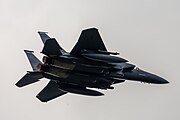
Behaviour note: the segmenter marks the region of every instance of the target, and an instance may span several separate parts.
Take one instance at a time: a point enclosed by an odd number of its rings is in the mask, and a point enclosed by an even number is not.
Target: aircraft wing
[[[58,88],[58,84],[55,82],[54,81],[50,81],[44,89],[36,96],[39,100],[43,102],[47,102],[53,99],[63,95],[67,93],[68,92],[63,91],[59,89]]]
[[[79,55],[80,55],[82,50],[99,51],[97,50],[107,51],[107,50],[98,31],[99,30],[95,28],[91,28],[89,29],[83,30],[80,36],[78,41],[72,50],[70,54],[78,56]]]

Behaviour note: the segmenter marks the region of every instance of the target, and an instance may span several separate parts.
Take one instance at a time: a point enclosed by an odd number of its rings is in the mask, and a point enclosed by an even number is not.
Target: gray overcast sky
[[[0,104],[0,120],[55,120],[59,119],[64,120],[121,120],[179,120],[180,102],[180,79],[179,69],[180,53],[180,33],[180,1],[178,0],[88,0],[14,0],[0,0],[0,53],[1,57],[0,68],[0,93],[1,97]],[[50,36],[56,37],[61,46],[69,52],[76,42],[82,29],[90,27],[97,27],[109,51],[120,51],[120,55],[144,70],[150,71],[163,77],[170,81],[170,85],[161,85],[145,84],[137,82],[132,82],[128,81],[122,84],[116,85],[114,90],[104,91],[105,96],[101,97],[91,97],[69,94],[46,103],[42,103],[34,96],[46,85],[48,81],[44,79],[40,82],[20,89],[14,85],[27,71],[31,69],[23,50],[28,49],[34,50],[37,56],[42,60],[42,55],[39,53],[42,49],[43,45],[37,33],[38,30],[48,31]]]

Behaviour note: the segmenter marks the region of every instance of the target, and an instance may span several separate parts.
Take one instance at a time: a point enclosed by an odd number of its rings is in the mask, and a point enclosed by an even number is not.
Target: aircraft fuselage
[[[77,57],[71,57],[75,59],[68,60],[70,56],[65,55],[67,56],[60,56],[55,58],[53,57],[44,57],[44,63],[41,68],[41,70],[44,74],[42,75],[47,78],[56,80],[59,84],[64,83],[87,87],[105,89],[112,89],[111,85],[117,83],[124,82],[126,78],[127,79],[137,81],[150,83],[154,83],[158,84],[165,83],[164,79],[150,73],[143,71],[139,69],[134,69],[136,65],[134,65],[127,63],[126,64],[127,60],[121,58],[108,55],[101,55],[99,56],[101,57],[88,55],[76,58]],[[114,63],[118,64],[118,67],[113,65],[114,64],[108,64],[108,62]]]

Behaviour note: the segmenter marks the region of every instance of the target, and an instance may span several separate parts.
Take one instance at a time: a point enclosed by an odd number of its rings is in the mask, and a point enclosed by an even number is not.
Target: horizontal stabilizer
[[[21,87],[34,83],[39,81],[39,79],[43,78],[42,74],[39,72],[32,72],[28,73],[21,78],[16,84],[16,86]]]
[[[46,40],[51,39],[47,34],[47,32],[40,32],[39,30],[38,34],[39,34],[41,38],[43,43],[45,44]]]
[[[59,86],[59,90],[60,89],[67,92],[72,93],[84,95],[93,96],[100,96],[104,95],[104,94],[98,91],[93,90],[84,88],[85,87],[75,86],[77,85],[64,84],[60,84]]]
[[[38,66],[37,68],[38,64],[42,64],[42,63],[33,53],[33,51],[28,50],[24,50],[24,52],[25,52],[30,63],[32,67],[33,71],[38,71]]]
[[[43,102],[47,102],[53,99],[63,95],[67,93],[68,92],[65,92],[61,90],[58,89],[58,84],[56,82],[52,81],[50,81],[44,89],[36,96],[39,100]]]

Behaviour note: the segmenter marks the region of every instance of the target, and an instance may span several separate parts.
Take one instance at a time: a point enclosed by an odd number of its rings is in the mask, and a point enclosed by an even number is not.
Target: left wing
[[[63,91],[58,88],[58,84],[55,82],[51,80],[43,90],[36,96],[39,100],[43,102],[47,102],[53,99],[63,95],[67,93],[68,92]]]
[[[107,50],[98,31],[99,30],[95,28],[91,28],[89,29],[83,30],[80,36],[78,41],[72,50],[70,54],[77,56],[79,56],[83,50],[96,51],[100,50],[103,51],[107,51]]]

